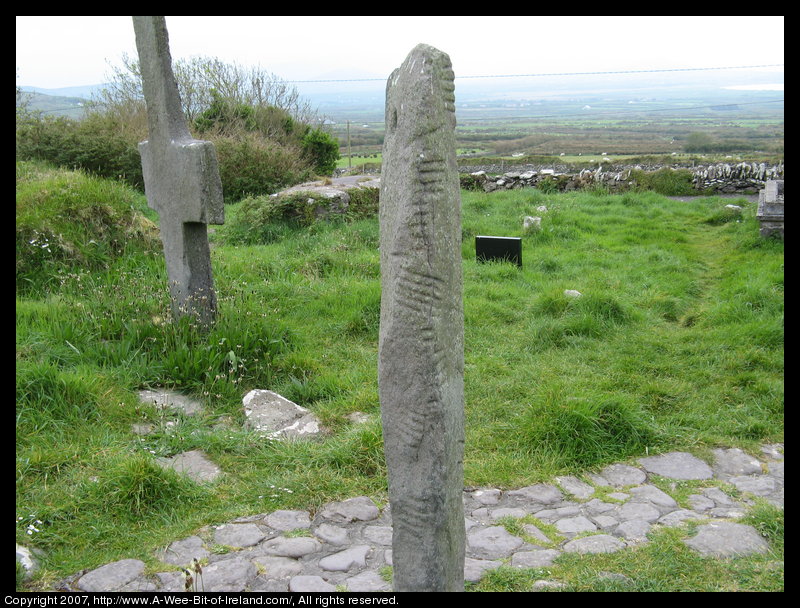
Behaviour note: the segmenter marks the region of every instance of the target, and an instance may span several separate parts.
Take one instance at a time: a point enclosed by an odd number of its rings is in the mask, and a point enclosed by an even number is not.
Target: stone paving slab
[[[476,583],[490,570],[506,565],[516,568],[544,568],[552,566],[563,553],[586,554],[622,551],[648,541],[648,535],[660,526],[686,529],[685,544],[699,554],[723,559],[768,551],[768,545],[753,527],[736,521],[758,497],[783,506],[784,460],[781,445],[763,447],[757,469],[752,457],[738,450],[715,450],[711,466],[689,453],[677,452],[639,459],[638,466],[621,463],[576,478],[560,477],[552,484],[543,483],[507,491],[497,488],[468,489],[463,493],[467,532],[465,580]],[[325,504],[315,513],[299,510],[281,510],[244,517],[210,528],[207,532],[177,540],[153,555],[165,564],[165,571],[146,576],[143,561],[125,559],[77,574],[61,583],[64,588],[83,591],[183,591],[185,582],[175,566],[187,567],[195,557],[202,562],[204,590],[328,592],[333,591],[390,591],[386,573],[392,564],[390,509],[380,509],[369,497],[363,496]],[[653,475],[679,480],[695,480],[698,490],[680,505],[668,488],[653,486]],[[510,517],[518,520],[522,536],[513,534],[497,522]],[[718,485],[722,481],[742,493],[735,498]],[[231,550],[224,554],[213,554],[214,545],[227,545]],[[690,534],[687,521],[695,522],[696,534]]]

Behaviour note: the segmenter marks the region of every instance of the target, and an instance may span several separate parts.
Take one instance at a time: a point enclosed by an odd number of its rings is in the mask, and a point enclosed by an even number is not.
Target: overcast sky
[[[173,60],[203,55],[246,66],[259,66],[285,80],[358,77],[366,74],[386,78],[418,42],[430,44],[449,54],[457,76],[744,66],[784,63],[784,16],[509,16],[505,17],[359,16],[171,16],[166,17]],[[97,84],[108,81],[114,66],[120,66],[123,54],[137,57],[131,17],[125,16],[16,16],[16,85],[56,88]]]

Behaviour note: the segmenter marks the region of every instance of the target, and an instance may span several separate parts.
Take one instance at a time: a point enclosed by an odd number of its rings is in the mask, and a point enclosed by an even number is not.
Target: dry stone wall
[[[462,187],[469,189],[482,189],[488,192],[496,190],[535,187],[545,179],[562,191],[568,191],[595,186],[603,186],[613,191],[625,189],[635,184],[634,170],[653,171],[659,167],[625,166],[600,166],[595,169],[584,169],[577,172],[569,172],[566,167],[545,168],[526,165],[511,171],[498,172],[503,166],[460,167]],[[734,164],[722,163],[705,166],[673,168],[692,171],[692,181],[697,191],[709,191],[724,194],[755,193],[762,189],[768,180],[784,179],[784,164],[770,165],[763,163],[742,162]]]

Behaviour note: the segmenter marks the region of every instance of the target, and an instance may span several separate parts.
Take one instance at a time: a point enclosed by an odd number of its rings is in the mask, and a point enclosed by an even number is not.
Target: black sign
[[[516,237],[476,236],[476,258],[478,262],[491,261],[509,261],[522,268],[522,238]]]

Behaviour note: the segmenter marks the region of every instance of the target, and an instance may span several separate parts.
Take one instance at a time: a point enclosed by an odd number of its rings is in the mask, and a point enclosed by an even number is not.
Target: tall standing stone
[[[147,106],[149,139],[139,144],[148,205],[159,213],[161,237],[163,243],[174,317],[194,316],[204,325],[211,323],[216,315],[216,295],[214,289],[206,224],[222,224],[224,220],[223,196],[215,149],[211,142],[192,139],[188,130],[182,110],[177,86],[172,69],[167,30],[164,16],[133,16],[144,96]]]
[[[382,289],[379,347],[379,390],[393,527],[393,574],[395,591],[464,591],[465,530],[462,499],[463,483],[464,419],[463,373],[464,369],[460,193],[455,151],[454,75],[448,55],[428,45],[418,45],[388,80],[386,94],[386,125],[380,191],[380,246]]]

